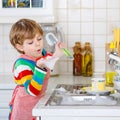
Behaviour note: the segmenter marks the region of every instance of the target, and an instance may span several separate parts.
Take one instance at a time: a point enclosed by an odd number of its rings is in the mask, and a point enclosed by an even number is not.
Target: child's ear
[[[17,44],[16,43],[16,47],[15,45],[16,49],[18,49],[19,51],[23,51],[23,45]]]

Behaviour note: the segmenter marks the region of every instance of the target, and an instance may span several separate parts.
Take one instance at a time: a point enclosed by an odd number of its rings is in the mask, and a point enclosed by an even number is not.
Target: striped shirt
[[[46,76],[47,70],[45,69],[41,69],[36,66],[36,61],[38,60],[34,60],[34,59],[30,57],[25,55],[21,55],[20,58],[17,59],[14,65],[13,71],[14,73],[14,80],[17,85],[21,85],[25,87],[27,93],[33,96],[35,96],[39,95],[42,90],[45,76]],[[52,55],[44,51],[42,52],[44,52],[43,55],[44,59],[46,56],[46,58]],[[42,58],[41,56],[40,60]]]

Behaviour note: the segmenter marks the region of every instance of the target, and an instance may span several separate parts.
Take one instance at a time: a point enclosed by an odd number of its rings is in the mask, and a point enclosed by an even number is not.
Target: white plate
[[[111,92],[115,89],[112,87],[106,87],[105,90],[99,91],[93,91],[91,87],[84,87],[83,90],[84,90],[88,93],[93,94],[104,94],[110,92]]]

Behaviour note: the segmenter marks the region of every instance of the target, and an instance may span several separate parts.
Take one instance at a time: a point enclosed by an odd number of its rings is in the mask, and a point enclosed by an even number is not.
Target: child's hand
[[[62,42],[57,42],[56,47],[62,48],[66,48],[66,45]]]
[[[36,63],[36,66],[46,71],[48,70],[46,69],[50,69],[43,63],[45,62],[41,62],[39,59]]]
[[[66,45],[65,44],[61,42],[57,42],[55,46],[55,53],[54,51],[53,57],[59,57],[63,56],[64,52],[63,54],[62,48],[66,48]]]

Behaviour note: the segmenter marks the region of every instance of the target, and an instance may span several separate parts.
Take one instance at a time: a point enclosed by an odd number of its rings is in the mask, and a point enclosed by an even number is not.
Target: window
[[[45,4],[45,0],[2,0],[2,8],[44,8]]]
[[[1,0],[0,3],[0,23],[3,22],[7,22],[9,18],[9,22],[13,22],[17,19],[22,18],[20,17],[25,17],[34,18],[40,20],[38,19],[43,20],[39,22],[46,22],[47,18],[49,22],[54,22],[55,18],[54,11],[54,5],[55,0]]]

